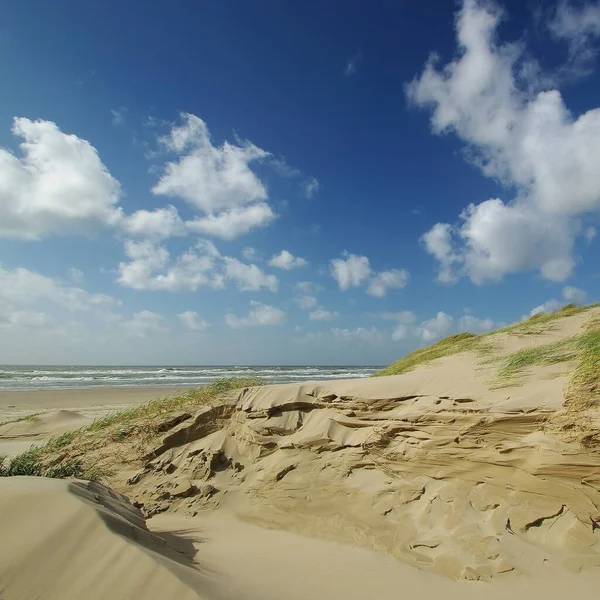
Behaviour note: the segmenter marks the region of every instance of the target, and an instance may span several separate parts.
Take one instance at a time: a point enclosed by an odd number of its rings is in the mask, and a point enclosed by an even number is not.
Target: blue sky
[[[462,330],[483,331],[565,303],[597,300],[600,288],[595,230],[600,209],[600,117],[596,71],[600,16],[599,3],[497,2],[334,2],[142,3],[9,2],[4,2],[0,36],[0,270],[0,363],[213,364],[384,364],[421,345]]]

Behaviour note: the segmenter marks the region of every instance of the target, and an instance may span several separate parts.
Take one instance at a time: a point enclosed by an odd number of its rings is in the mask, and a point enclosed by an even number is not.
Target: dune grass
[[[488,339],[497,334],[505,333],[517,335],[536,335],[552,329],[555,325],[556,320],[585,312],[593,308],[600,307],[600,303],[586,306],[580,306],[576,304],[568,304],[556,311],[546,314],[538,314],[508,326],[493,331],[477,334],[466,332],[453,335],[439,341],[427,347],[413,351],[372,376],[398,375],[408,372],[421,365],[443,357],[469,351],[474,351],[484,355],[490,354],[493,350],[493,343]],[[541,348],[528,351],[523,351],[523,355],[513,357],[509,364],[502,365],[500,369],[500,378],[505,380],[523,370],[529,365],[538,364],[550,364],[554,362],[562,362],[569,359],[567,355],[561,355],[561,348]]]
[[[187,411],[191,411],[199,406],[219,403],[226,399],[229,393],[243,388],[262,385],[262,381],[256,378],[230,378],[217,381],[209,385],[188,391],[182,394],[157,399],[129,408],[112,413],[74,431],[68,432],[50,440],[46,444],[34,447],[9,460],[0,456],[0,476],[16,476],[20,475],[41,476],[60,478],[83,478],[92,480],[100,478],[107,473],[93,463],[92,451],[110,442],[129,441],[133,438],[142,438],[146,443],[155,438],[160,432],[160,427],[170,416]],[[70,452],[66,451],[69,446]]]
[[[482,352],[489,350],[489,346],[482,336],[464,332],[445,338],[430,346],[416,350],[403,357],[383,370],[374,374],[375,376],[398,375],[412,370],[420,365],[443,357],[453,355],[462,352],[476,350]]]
[[[531,367],[563,363],[575,360],[575,366],[570,376],[566,392],[567,405],[573,408],[585,408],[597,403],[600,398],[600,320],[594,318],[588,325],[585,333],[551,343],[521,350],[502,357],[496,374],[499,387],[513,384]]]
[[[574,338],[570,338],[552,343],[523,349],[505,356],[500,359],[500,365],[496,371],[497,383],[494,387],[501,387],[516,383],[520,377],[530,368],[536,366],[543,366],[562,363],[576,359],[578,354]]]
[[[10,419],[6,421],[0,422],[0,427],[5,426],[3,425],[13,424],[21,422],[33,422],[37,421],[42,413],[38,412],[14,419]]]

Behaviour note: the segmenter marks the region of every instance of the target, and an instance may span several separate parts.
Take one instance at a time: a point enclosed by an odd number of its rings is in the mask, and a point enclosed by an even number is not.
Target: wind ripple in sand
[[[306,385],[288,385],[246,389],[236,404],[203,409],[173,429],[149,457],[146,467],[129,480],[128,491],[150,515],[168,510],[189,515],[220,505],[231,507],[245,519],[269,528],[279,528],[319,538],[357,544],[383,551],[409,564],[453,578],[486,579],[508,573],[538,573],[557,568],[575,572],[600,564],[598,524],[600,517],[600,455],[582,452],[581,448],[543,432],[554,411],[550,409],[491,409],[474,398],[396,393],[400,377],[375,380]],[[388,397],[380,392],[387,385]]]

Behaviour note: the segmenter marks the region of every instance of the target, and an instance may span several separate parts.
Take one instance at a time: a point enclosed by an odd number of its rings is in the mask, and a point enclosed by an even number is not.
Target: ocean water
[[[207,366],[157,366],[151,367],[131,366],[0,366],[0,390],[31,390],[112,387],[179,387],[204,385],[225,377],[260,377],[268,383],[278,383],[366,377],[384,367],[376,366],[362,367],[348,366]]]

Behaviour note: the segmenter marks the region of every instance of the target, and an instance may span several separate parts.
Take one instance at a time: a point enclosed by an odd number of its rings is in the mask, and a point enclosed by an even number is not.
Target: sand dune
[[[4,600],[36,598],[90,600],[97,599],[168,598],[195,599],[204,597],[200,590],[208,585],[205,581],[207,577],[191,566],[193,557],[177,550],[173,545],[149,532],[140,513],[123,497],[98,484],[86,482],[17,477],[0,480],[0,529],[2,536],[0,547],[0,597]]]
[[[142,510],[134,510],[123,497],[91,483],[0,483],[0,526],[11,533],[0,541],[0,574],[15,587],[0,589],[2,600],[39,597],[18,576],[30,564],[40,586],[58,585],[51,573],[62,560],[77,591],[88,585],[112,597],[183,597],[291,600],[303,598],[356,600],[373,596],[386,600],[405,595],[426,598],[515,598],[585,596],[600,585],[600,410],[595,402],[571,404],[570,377],[580,358],[569,350],[572,337],[589,331],[589,317],[599,311],[570,316],[523,335],[505,332],[486,338],[486,354],[466,352],[436,360],[402,375],[367,379],[251,387],[206,403],[179,405],[97,431],[73,440],[45,459],[53,464],[70,457],[83,458],[106,471],[105,481]],[[499,366],[519,350],[527,350],[525,367],[499,384]],[[532,360],[542,346],[565,342],[551,360]],[[73,597],[67,584],[54,594],[40,597]],[[135,596],[136,586],[144,586],[148,577],[157,583]],[[592,378],[584,391],[595,395],[598,384]],[[47,568],[44,553],[53,555]],[[175,541],[185,554],[176,554]]]

